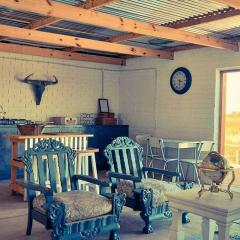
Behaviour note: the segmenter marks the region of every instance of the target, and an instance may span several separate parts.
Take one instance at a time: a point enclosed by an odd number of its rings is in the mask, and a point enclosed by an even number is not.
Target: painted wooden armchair
[[[153,220],[161,218],[163,215],[167,216],[171,216],[171,211],[168,205],[168,201],[164,193],[167,191],[175,191],[180,189],[174,182],[166,182],[156,179],[147,178],[148,171],[156,174],[160,174],[160,180],[162,175],[165,177],[169,177],[173,180],[177,178],[179,174],[175,172],[171,172],[155,168],[144,167],[142,163],[142,147],[137,143],[127,137],[118,137],[110,144],[105,148],[105,156],[107,157],[110,168],[110,172],[108,172],[108,176],[111,183],[112,192],[124,192],[126,195],[126,206],[132,208],[133,210],[140,211],[140,215],[145,223],[143,230],[144,233],[150,233],[154,230],[151,224]],[[185,224],[187,215],[184,212],[183,217],[183,221]]]
[[[119,222],[120,213],[125,202],[125,198],[124,194],[109,194],[105,193],[106,188],[109,187],[108,183],[87,176],[75,175],[75,151],[56,140],[49,139],[40,141],[30,149],[24,152],[24,161],[26,168],[28,181],[21,184],[27,189],[28,201],[28,222],[26,234],[29,235],[31,234],[33,219],[45,225],[46,229],[52,229],[51,239],[56,240],[63,240],[72,239],[85,240],[95,236],[101,235],[110,232],[110,240],[120,240],[117,231],[120,227]],[[94,192],[78,190],[80,185],[79,180],[96,184],[100,186],[100,195]],[[35,195],[40,192],[41,194]]]

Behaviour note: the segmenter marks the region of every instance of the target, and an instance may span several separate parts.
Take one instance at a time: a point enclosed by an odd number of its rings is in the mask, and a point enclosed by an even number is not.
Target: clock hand
[[[178,82],[180,83],[178,85],[180,89],[182,80],[179,79]]]

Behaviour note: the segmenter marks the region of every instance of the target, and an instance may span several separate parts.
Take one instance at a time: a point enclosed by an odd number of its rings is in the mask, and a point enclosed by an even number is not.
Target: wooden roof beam
[[[185,45],[181,45],[174,47],[170,47],[162,48],[161,50],[171,51],[175,52],[180,51],[189,50],[203,48],[204,46],[195,45],[191,44],[187,44]],[[236,41],[240,41],[240,36],[236,37],[234,37],[235,42]]]
[[[65,35],[51,33],[34,30],[25,29],[9,26],[4,25],[0,25],[0,35],[5,37],[18,39],[37,42],[40,42],[48,44],[64,46],[69,47],[74,47],[84,49],[99,51],[103,51],[107,52],[123,54],[136,56],[155,57],[166,59],[173,59],[173,54],[172,52],[157,50],[126,45],[106,42],[94,40],[83,38],[74,37]]]
[[[34,21],[30,23],[26,26],[23,28],[30,29],[36,29],[36,30],[40,28],[45,27],[56,22],[60,21],[60,19],[55,17],[46,17],[48,18],[37,20],[38,21]]]
[[[8,52],[22,54],[28,55],[45,57],[52,58],[64,59],[69,60],[80,61],[84,61],[100,63],[119,65],[126,65],[126,60],[121,58],[108,57],[102,56],[93,55],[78,53],[70,53],[66,51],[55,50],[29,46],[26,46],[15,44],[0,43],[0,52]]]
[[[87,9],[94,9],[105,6],[106,5],[114,3],[119,1],[121,0],[87,0],[84,4],[78,5],[81,7]]]
[[[235,51],[239,51],[238,43],[234,41],[227,41],[212,37],[189,32],[181,30],[143,22],[115,16],[103,13],[90,10],[83,9],[78,7],[65,4],[53,1],[47,0],[17,0],[19,1],[11,0],[0,0],[0,5],[7,7],[13,8],[36,13],[68,20],[76,22],[94,25],[117,30],[120,31],[129,32],[153,37],[169,39],[171,40],[189,43],[216,48],[227,49]]]
[[[240,10],[238,9],[234,9],[228,8],[230,9],[225,9],[206,14],[201,15],[189,18],[163,25],[171,28],[180,29],[184,29],[184,28],[193,26],[197,25],[211,22],[220,20],[231,17],[240,15]],[[126,33],[128,34],[122,34],[118,36],[105,39],[110,42],[119,42],[137,38],[144,36],[142,35],[130,33]]]
[[[236,9],[240,9],[240,1],[238,0],[211,0],[211,1],[223,4]]]

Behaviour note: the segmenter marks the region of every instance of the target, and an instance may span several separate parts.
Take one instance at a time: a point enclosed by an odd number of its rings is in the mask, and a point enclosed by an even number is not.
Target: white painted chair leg
[[[219,238],[217,239],[222,240],[229,240],[229,234],[230,228],[230,224],[226,224],[218,222],[217,221],[218,229]]]
[[[215,224],[214,223],[211,219],[205,218],[203,216],[202,221],[202,234],[203,240],[213,240],[214,236],[214,228]]]
[[[170,228],[169,235],[169,239],[172,240],[184,240],[184,229],[182,223],[182,215],[183,211],[172,208],[173,217],[172,224]]]

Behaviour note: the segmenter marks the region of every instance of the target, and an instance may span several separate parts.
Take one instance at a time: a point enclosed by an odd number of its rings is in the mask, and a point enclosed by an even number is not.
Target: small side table
[[[170,229],[169,238],[171,240],[184,240],[184,230],[182,224],[182,212],[188,212],[202,216],[202,234],[203,240],[208,240],[213,239],[214,230],[211,226],[211,219],[216,221],[218,226],[219,236],[219,240],[229,240],[229,231],[231,223],[236,220],[240,218],[240,193],[235,192],[232,200],[230,199],[228,194],[220,192],[221,193],[213,193],[207,192],[202,195],[200,199],[198,196],[198,191],[201,190],[197,188],[195,189],[187,190],[169,193],[167,195],[169,203],[172,208],[173,212],[173,221]]]

